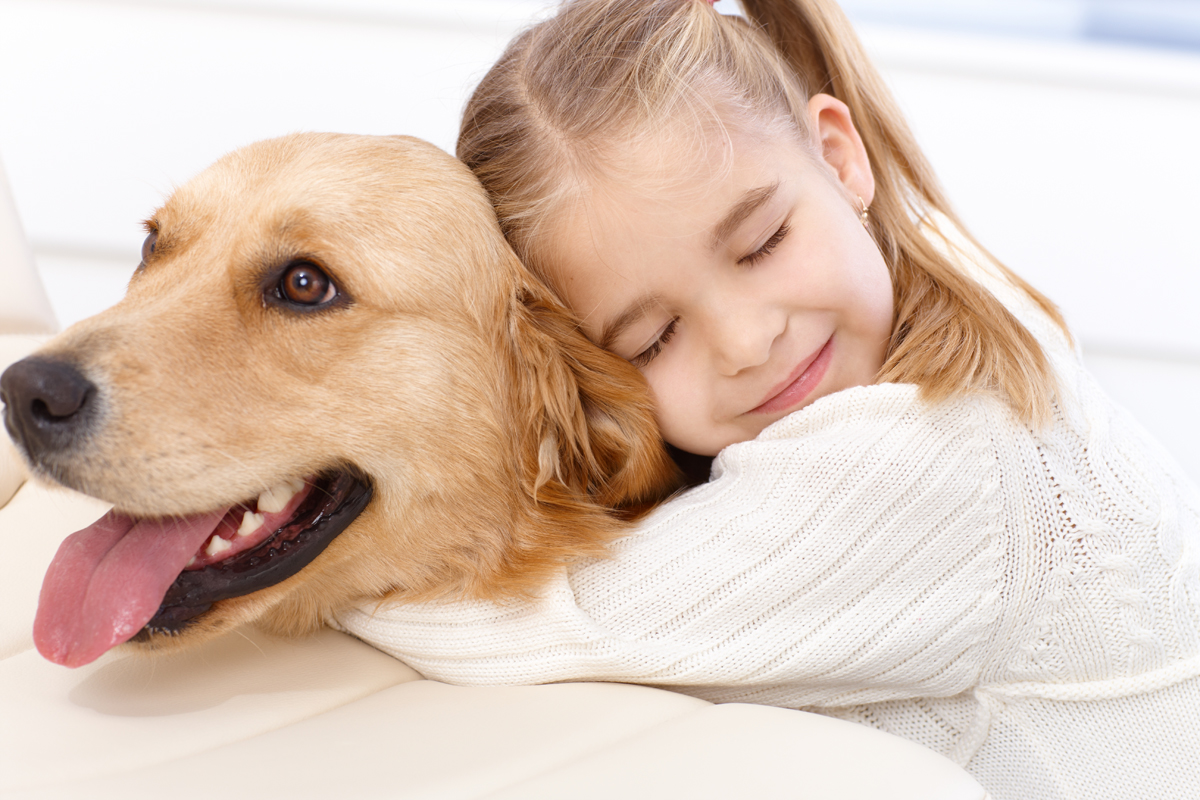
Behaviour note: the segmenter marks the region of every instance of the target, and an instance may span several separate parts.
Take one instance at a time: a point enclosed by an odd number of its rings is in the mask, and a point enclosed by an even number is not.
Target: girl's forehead
[[[722,204],[750,189],[788,179],[809,160],[804,146],[791,134],[768,130],[749,132],[734,128],[709,125],[675,125],[654,132],[624,137],[604,148],[596,168],[582,184],[578,206],[590,211],[592,216],[651,214],[655,216],[677,212],[720,212]]]
[[[614,287],[610,281],[639,283],[639,273],[635,265],[646,259],[674,258],[683,250],[705,246],[720,234],[723,221],[734,215],[737,207],[760,195],[782,201],[791,194],[788,187],[804,183],[812,163],[804,148],[793,138],[784,136],[746,135],[733,131],[711,132],[702,141],[685,133],[665,132],[660,136],[632,137],[619,144],[605,169],[591,173],[571,199],[559,205],[536,240],[542,276],[574,306],[584,295],[590,303],[596,294],[608,295]],[[765,201],[754,206],[771,215],[774,206]]]

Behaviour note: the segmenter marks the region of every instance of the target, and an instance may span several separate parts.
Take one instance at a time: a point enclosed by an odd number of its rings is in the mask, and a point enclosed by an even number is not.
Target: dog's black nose
[[[0,399],[4,404],[4,422],[10,436],[24,448],[32,459],[47,451],[61,450],[85,433],[94,416],[96,386],[71,364],[54,359],[32,356],[13,364],[0,375]]]

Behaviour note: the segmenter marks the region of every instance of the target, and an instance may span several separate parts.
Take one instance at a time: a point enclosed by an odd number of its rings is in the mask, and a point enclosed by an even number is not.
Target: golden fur
[[[305,134],[257,143],[225,157],[178,190],[148,222],[158,241],[118,305],[65,331],[38,354],[75,362],[99,389],[98,425],[64,460],[48,456],[34,465],[38,472],[139,516],[188,515],[242,502],[275,483],[349,465],[369,478],[375,494],[363,514],[298,575],[254,594],[221,601],[175,637],[151,636],[143,647],[182,646],[253,619],[280,634],[304,634],[348,605],[375,600],[470,596],[497,599],[535,594],[548,574],[566,562],[603,553],[628,520],[676,487],[676,471],[662,449],[644,382],[632,366],[588,343],[563,308],[521,265],[502,237],[490,204],[471,172],[447,154],[414,138]],[[297,257],[321,265],[347,301],[317,312],[293,312],[263,301],[267,275]]]

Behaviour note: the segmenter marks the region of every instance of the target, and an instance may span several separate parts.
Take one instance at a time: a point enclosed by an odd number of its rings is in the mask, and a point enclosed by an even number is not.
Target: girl
[[[574,308],[588,337],[638,366],[651,386],[664,439],[685,452],[715,457],[709,481],[660,508],[607,559],[571,565],[540,601],[521,605],[460,604],[366,609],[341,617],[342,625],[436,678],[465,684],[588,679],[654,683],[713,700],[770,703],[855,720],[916,740],[963,764],[997,798],[1200,797],[1200,496],[1171,460],[1106,398],[1082,366],[1059,314],[1047,300],[982,250],[959,224],[878,76],[833,0],[742,0],[749,20],[722,16],[700,0],[576,0],[514,41],[469,101],[458,153],[482,179],[515,250]]]

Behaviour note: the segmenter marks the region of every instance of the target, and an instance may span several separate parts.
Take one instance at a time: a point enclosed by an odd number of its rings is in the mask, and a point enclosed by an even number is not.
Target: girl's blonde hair
[[[651,132],[681,114],[717,114],[722,122],[747,130],[784,121],[808,144],[807,100],[822,91],[846,103],[866,148],[876,183],[869,228],[890,270],[894,292],[894,322],[887,357],[876,381],[916,383],[931,402],[974,390],[1001,390],[1023,422],[1033,425],[1046,418],[1057,386],[1050,364],[1036,339],[999,301],[958,268],[928,236],[938,214],[966,234],[886,86],[870,62],[850,24],[833,0],[740,0],[748,20],[720,15],[700,0],[570,0],[554,16],[519,35],[479,85],[467,105],[456,152],[481,180],[495,207],[506,236],[527,265],[545,279],[553,272],[537,249],[539,232],[602,161],[606,149],[625,137]],[[1066,331],[1062,317],[1050,301],[997,261],[996,265]]]

